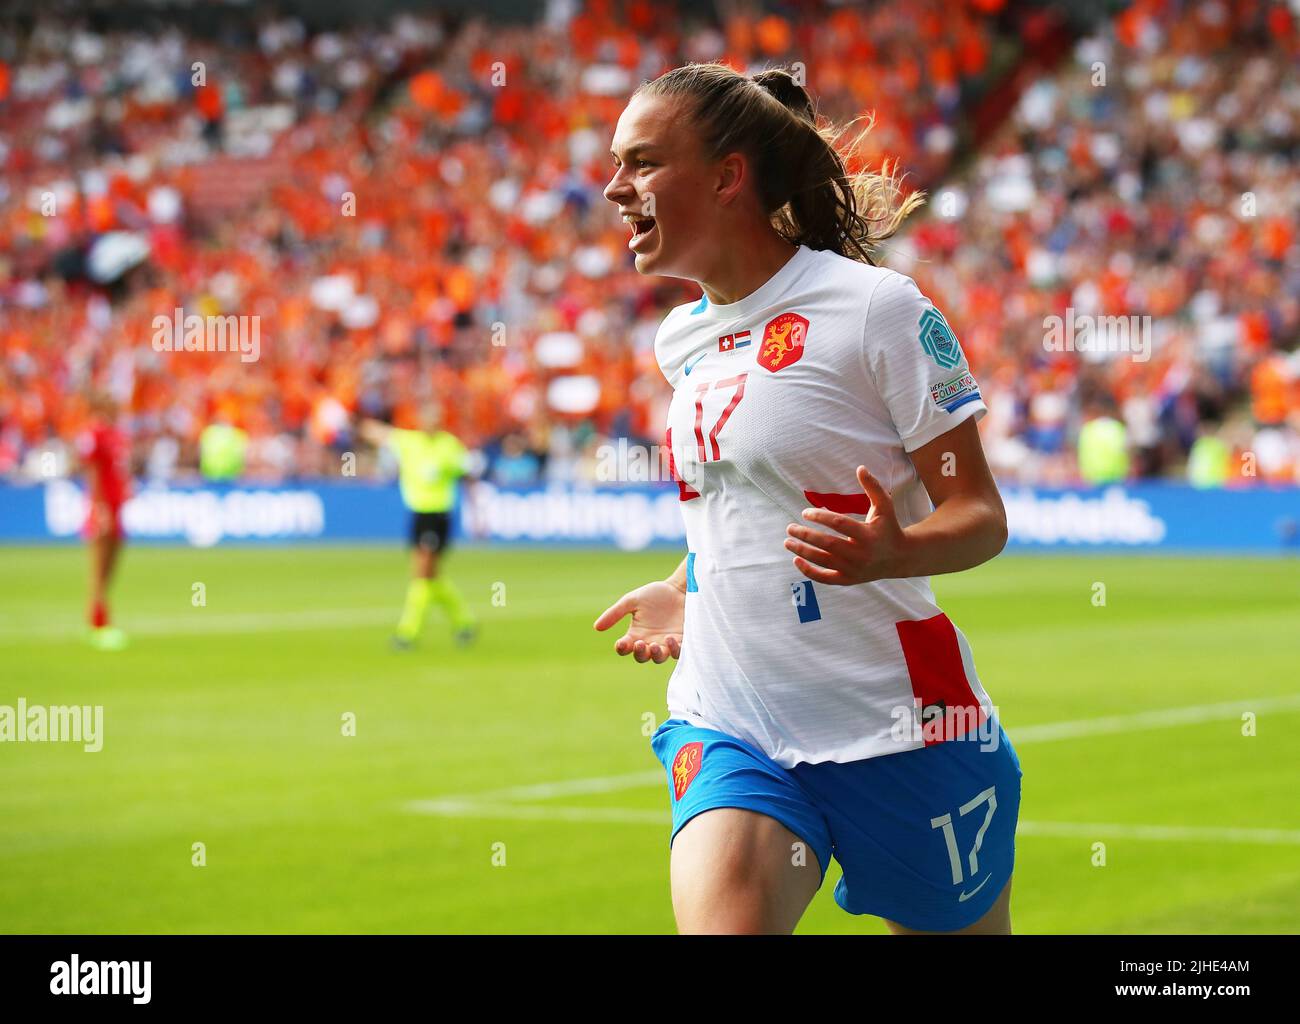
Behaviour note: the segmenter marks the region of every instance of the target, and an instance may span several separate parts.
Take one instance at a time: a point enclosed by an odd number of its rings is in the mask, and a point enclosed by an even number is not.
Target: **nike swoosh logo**
[[[973,890],[970,893],[962,892],[959,897],[959,902],[963,902],[972,897],[981,890],[986,883],[991,879],[991,874]]]
[[[693,361],[689,360],[685,363],[684,370],[685,374],[689,375],[694,365],[698,364],[708,353],[707,350],[703,352]]]

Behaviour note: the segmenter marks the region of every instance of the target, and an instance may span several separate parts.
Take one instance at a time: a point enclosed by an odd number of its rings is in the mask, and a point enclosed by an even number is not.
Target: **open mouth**
[[[633,227],[633,235],[629,242],[629,248],[635,249],[641,243],[647,239],[655,230],[656,224],[654,218],[643,218],[632,221]]]

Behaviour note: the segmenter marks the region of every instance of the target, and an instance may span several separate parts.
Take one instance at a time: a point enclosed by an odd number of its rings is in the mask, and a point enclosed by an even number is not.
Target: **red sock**
[[[91,615],[91,624],[93,628],[100,628],[108,625],[108,612],[106,604],[102,601],[98,601],[92,606]]]

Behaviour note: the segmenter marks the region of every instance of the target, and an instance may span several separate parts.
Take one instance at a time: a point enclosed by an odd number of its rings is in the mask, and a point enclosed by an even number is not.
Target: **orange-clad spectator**
[[[211,82],[195,87],[195,104],[196,108],[204,120],[211,122],[219,120],[224,112],[224,100],[220,88]]]
[[[1127,48],[1132,49],[1138,45],[1142,28],[1146,20],[1146,16],[1141,4],[1135,4],[1119,14],[1115,19],[1114,26],[1115,35],[1119,42]]]
[[[957,53],[957,62],[961,76],[969,79],[977,77],[984,72],[988,58],[988,46],[984,36],[979,30],[973,27],[967,27],[960,32]]]
[[[660,9],[650,0],[630,0],[625,9],[626,20],[634,36],[638,34],[645,36],[653,34],[662,16]]]
[[[725,34],[728,52],[737,55],[743,60],[748,60],[755,45],[755,29],[752,19],[743,12],[738,12],[725,20]]]
[[[1259,362],[1251,373],[1250,386],[1252,399],[1251,411],[1254,418],[1260,425],[1278,425],[1284,422],[1290,407],[1290,380],[1285,363],[1280,356],[1273,356]]]
[[[1257,355],[1266,351],[1269,345],[1271,337],[1271,330],[1267,314],[1262,310],[1251,310],[1242,312],[1240,319],[1240,326],[1243,346],[1248,352]]]
[[[956,61],[953,53],[950,49],[940,46],[930,51],[929,72],[931,82],[939,86],[952,86],[956,84],[958,78]]]
[[[569,38],[574,57],[585,63],[593,59],[597,42],[600,37],[600,21],[590,10],[574,16],[569,23]]]
[[[1279,262],[1284,259],[1289,249],[1294,245],[1296,237],[1294,223],[1290,218],[1273,217],[1266,220],[1261,227],[1259,241],[1260,247],[1266,258]]]
[[[755,37],[760,51],[770,58],[782,55],[789,49],[792,39],[791,26],[787,20],[775,14],[771,14],[759,20],[755,28]]]

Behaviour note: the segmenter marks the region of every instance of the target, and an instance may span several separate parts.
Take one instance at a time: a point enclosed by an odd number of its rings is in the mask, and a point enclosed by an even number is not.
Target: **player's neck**
[[[798,251],[797,247],[771,232],[766,232],[759,237],[736,244],[728,244],[719,255],[719,261],[707,279],[699,282],[710,302],[715,305],[730,305],[742,300],[760,288],[781,270]]]

